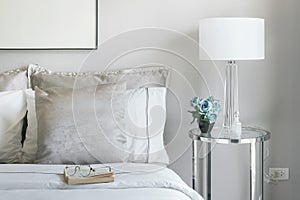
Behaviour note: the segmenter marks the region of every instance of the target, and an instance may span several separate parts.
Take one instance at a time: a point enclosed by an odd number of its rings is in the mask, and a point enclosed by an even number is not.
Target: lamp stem
[[[225,115],[224,122],[223,126],[229,130],[232,134],[236,135],[240,135],[241,133],[241,124],[239,120],[239,113],[238,92],[238,67],[235,61],[228,61],[228,63],[226,67],[226,71],[225,92]]]

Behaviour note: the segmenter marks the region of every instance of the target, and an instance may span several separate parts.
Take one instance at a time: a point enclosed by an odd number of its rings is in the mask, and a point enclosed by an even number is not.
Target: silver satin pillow
[[[28,67],[24,67],[22,68],[16,69],[0,73],[0,91],[19,90],[27,89],[28,87],[27,68]]]
[[[112,83],[123,81],[127,81],[127,89],[133,89],[143,87],[166,87],[167,85],[170,72],[167,67],[159,66],[155,66],[153,67],[141,67],[129,69],[125,69],[117,71],[91,72],[82,72],[78,73],[74,72],[60,72],[40,71],[31,74],[30,76],[32,88],[36,86],[42,89],[53,87],[67,87],[76,88],[87,87],[93,85],[101,84]]]
[[[126,83],[120,83],[116,84],[106,84],[78,89],[66,88],[50,88],[42,90],[37,87],[35,92],[37,118],[38,122],[38,150],[36,163],[55,164],[82,164],[101,163],[120,162],[124,161],[128,155],[125,149],[126,138],[123,134],[122,129],[124,126],[124,114],[126,90]]]

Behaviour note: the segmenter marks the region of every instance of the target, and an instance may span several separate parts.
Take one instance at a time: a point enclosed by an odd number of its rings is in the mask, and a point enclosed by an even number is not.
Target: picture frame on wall
[[[98,43],[98,0],[16,0],[0,0],[0,25],[1,29],[0,34],[0,50],[92,50],[97,49]]]

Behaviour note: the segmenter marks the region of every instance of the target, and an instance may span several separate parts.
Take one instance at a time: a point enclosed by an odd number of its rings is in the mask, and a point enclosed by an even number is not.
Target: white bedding
[[[63,173],[64,165],[28,165],[18,164],[12,165],[10,164],[0,165],[0,199],[7,200],[27,199],[34,200],[64,200],[69,199],[76,200],[82,199],[86,200],[91,199],[120,199],[124,200],[128,199],[132,200],[139,199],[155,199],[159,200],[168,199],[184,200],[188,199],[197,200],[202,200],[201,196],[185,184],[175,172],[167,168],[163,168],[157,165],[151,164],[141,164],[127,163],[125,164],[109,164],[115,170],[115,182],[109,183],[78,185],[66,185],[63,179]]]

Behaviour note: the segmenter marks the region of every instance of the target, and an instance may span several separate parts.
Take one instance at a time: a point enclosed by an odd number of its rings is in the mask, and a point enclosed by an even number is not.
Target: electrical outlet
[[[289,168],[269,168],[269,176],[274,180],[288,180],[289,178]]]

